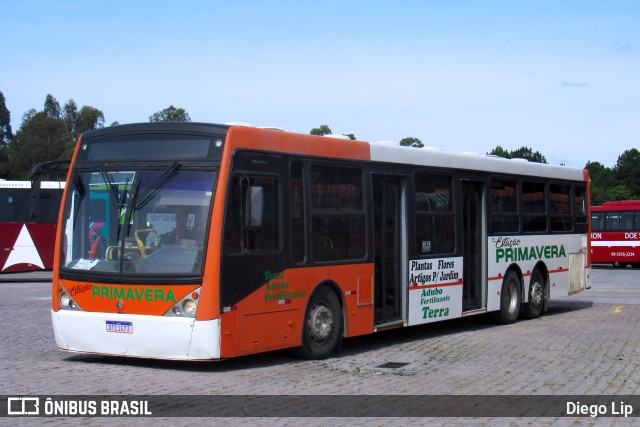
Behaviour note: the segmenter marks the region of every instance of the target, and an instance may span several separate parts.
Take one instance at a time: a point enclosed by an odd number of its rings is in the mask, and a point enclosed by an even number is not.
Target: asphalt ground
[[[60,352],[54,343],[50,318],[50,272],[24,273],[0,276],[0,361],[0,395],[52,397],[69,396],[143,396],[182,415],[205,415],[201,417],[169,417],[161,409],[159,418],[67,417],[40,418],[0,416],[1,425],[185,425],[393,425],[635,425],[636,419],[610,414],[622,404],[631,404],[637,417],[640,407],[640,269],[593,268],[591,289],[549,303],[548,311],[540,318],[503,326],[495,325],[484,315],[390,331],[345,340],[339,354],[325,361],[298,360],[285,350],[212,363],[128,359]],[[595,406],[605,405],[608,414],[569,416],[546,411],[540,396],[565,403],[579,399]],[[224,417],[211,417],[214,403]],[[433,408],[435,417],[429,417],[432,402],[441,403]],[[531,410],[520,411],[524,401]]]

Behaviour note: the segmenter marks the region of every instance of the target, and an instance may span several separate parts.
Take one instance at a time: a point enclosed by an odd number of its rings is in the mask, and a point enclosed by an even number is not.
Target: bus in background
[[[65,183],[58,181],[39,181],[40,189],[37,195],[37,210],[34,211],[32,202],[34,194],[31,181],[0,181],[0,273],[8,273],[37,270],[49,270],[53,269],[54,250],[59,209]]]
[[[591,211],[591,250],[592,262],[596,264],[609,263],[619,268],[623,268],[629,265],[636,268],[640,268],[640,200],[630,200],[626,201],[614,201],[606,202],[601,206],[592,206]]]
[[[512,323],[520,317],[535,318],[544,313],[548,299],[565,296],[588,287],[590,267],[588,240],[589,176],[584,170],[469,154],[460,154],[298,134],[246,126],[167,122],[123,125],[87,132],[79,139],[69,173],[60,217],[53,276],[51,317],[57,347],[73,352],[170,359],[221,359],[292,347],[304,357],[318,359],[331,355],[344,337],[486,313],[499,323]]]

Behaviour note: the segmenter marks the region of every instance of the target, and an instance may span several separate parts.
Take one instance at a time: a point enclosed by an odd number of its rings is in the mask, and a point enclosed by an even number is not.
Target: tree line
[[[80,107],[71,99],[61,106],[59,102],[50,94],[46,96],[42,110],[31,109],[23,115],[20,127],[14,134],[10,122],[10,113],[6,106],[4,94],[0,91],[0,178],[8,180],[30,180],[30,172],[35,165],[43,162],[55,160],[70,160],[73,154],[78,137],[84,132],[105,127],[105,120],[104,113],[100,110],[91,106],[84,106]],[[149,118],[149,122],[168,121],[191,121],[190,117],[184,109],[171,106],[153,114]],[[119,122],[113,122],[111,126],[119,125]],[[58,176],[54,179],[62,179]]]
[[[105,127],[105,118],[102,110],[89,106],[80,107],[71,99],[62,106],[51,94],[47,95],[41,111],[31,109],[23,115],[20,127],[14,134],[10,124],[10,113],[6,106],[4,95],[0,90],[0,178],[10,180],[28,180],[31,169],[37,164],[52,160],[69,160],[73,153],[77,139],[83,132]],[[640,150],[633,148],[621,153],[614,168],[608,168],[598,162],[589,161],[585,167],[589,172],[592,180],[591,193],[592,205],[598,205],[610,200],[640,199]],[[523,158],[533,162],[547,163],[546,157],[539,152],[525,146],[509,151],[499,145],[486,154],[507,158]],[[172,121],[192,121],[189,115],[184,109],[171,106],[152,114],[149,118],[149,122]],[[405,137],[398,144],[402,146],[420,148],[425,146],[417,137]],[[328,125],[324,124],[310,130],[311,135],[326,135],[334,134]],[[355,140],[356,136],[352,133],[343,135],[348,139]],[[112,122],[110,126],[118,125],[118,122]]]

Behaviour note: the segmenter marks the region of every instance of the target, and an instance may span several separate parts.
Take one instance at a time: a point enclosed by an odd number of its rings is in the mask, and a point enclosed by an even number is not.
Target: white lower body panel
[[[192,318],[163,317],[153,316],[83,312],[62,310],[56,311],[51,310],[51,314],[55,340],[60,350],[120,356],[166,359],[195,360],[220,359],[220,320],[198,321]],[[123,326],[119,327],[120,332],[108,331],[107,325],[115,322]]]

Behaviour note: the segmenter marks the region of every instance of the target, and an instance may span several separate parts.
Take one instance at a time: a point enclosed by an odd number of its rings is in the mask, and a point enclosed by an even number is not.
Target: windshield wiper
[[[119,210],[120,206],[118,192],[117,188],[111,177],[106,169],[106,167],[103,163],[100,167],[100,172],[101,176],[107,187],[108,191],[110,195],[110,199],[112,202],[116,211]]]
[[[131,199],[129,207],[136,209],[140,209],[152,200],[158,193],[176,174],[183,164],[176,162],[164,172],[154,181],[138,196],[137,187],[135,194]]]

